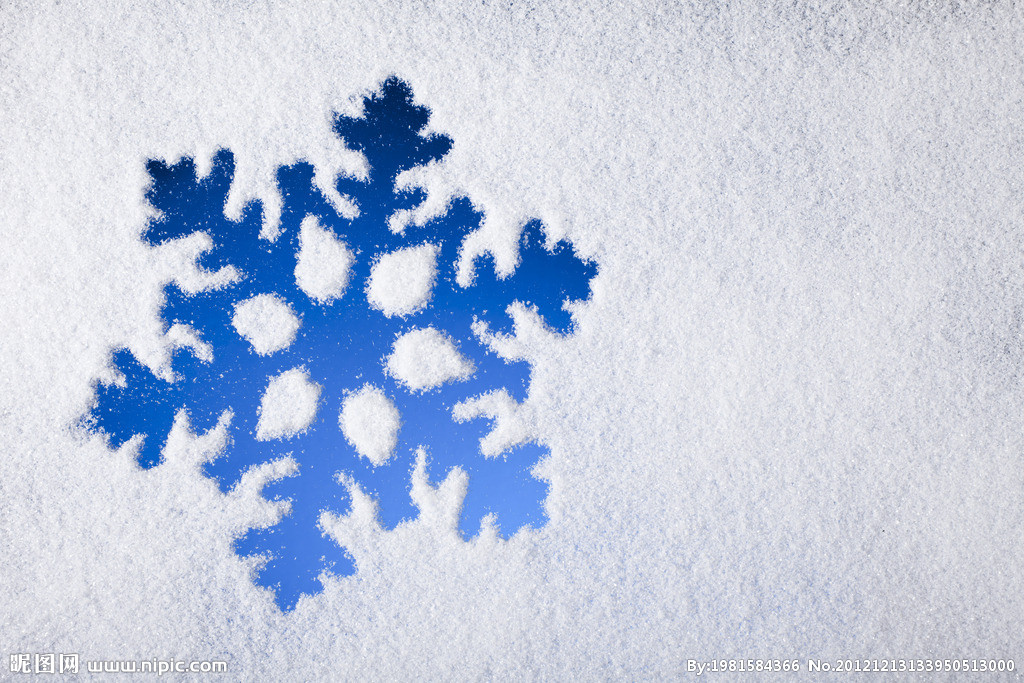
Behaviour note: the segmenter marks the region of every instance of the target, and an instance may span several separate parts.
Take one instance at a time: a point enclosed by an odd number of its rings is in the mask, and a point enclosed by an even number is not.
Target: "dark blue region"
[[[172,165],[150,162],[147,167],[154,181],[146,197],[162,214],[149,225],[144,238],[150,245],[204,231],[215,245],[199,262],[211,271],[230,264],[244,274],[239,283],[189,296],[172,286],[165,288],[164,322],[190,324],[213,349],[213,362],[202,362],[188,350],[177,350],[171,363],[179,379],[171,384],[155,376],[124,349],[113,353],[113,365],[126,376],[125,386],[99,385],[89,423],[117,448],[137,433],[145,437],[137,455],[142,468],[157,466],[175,413],[184,408],[196,433],[211,429],[225,410],[232,409],[231,439],[223,454],[205,468],[226,492],[249,467],[290,454],[299,464],[299,474],[267,485],[265,496],[292,501],[292,512],[272,528],[252,530],[235,542],[239,555],[270,554],[257,582],[274,590],[281,609],[291,609],[301,595],[320,591],[319,572],[352,573],[352,559],[318,527],[321,511],[347,512],[350,498],[335,476],[344,471],[379,501],[382,524],[388,529],[417,515],[410,496],[410,477],[418,445],[429,451],[428,477],[436,484],[456,465],[468,473],[469,484],[459,523],[464,537],[476,536],[483,516],[494,513],[502,536],[547,521],[542,509],[547,487],[529,472],[546,451],[537,443],[522,444],[500,458],[484,458],[478,444],[489,428],[484,420],[456,423],[450,414],[455,403],[500,388],[522,401],[528,392],[531,370],[526,362],[506,362],[484,346],[470,328],[475,320],[486,321],[493,332],[513,331],[506,309],[515,300],[534,308],[556,333],[570,334],[573,322],[563,303],[588,298],[596,266],[578,258],[564,241],[547,250],[540,222],[530,222],[522,232],[519,266],[510,277],[497,278],[490,256],[477,261],[474,285],[462,289],[454,279],[459,252],[465,237],[479,226],[482,216],[465,198],[454,201],[443,216],[400,235],[388,230],[388,217],[423,201],[423,193],[396,191],[395,178],[401,171],[441,158],[452,147],[449,137],[420,135],[429,117],[426,109],[413,104],[409,87],[393,78],[366,101],[362,118],[338,118],[334,128],[349,146],[365,154],[371,171],[367,183],[341,178],[337,189],[355,201],[361,214],[353,221],[340,216],[313,184],[313,167],[303,162],[277,171],[284,203],[280,232],[274,242],[259,237],[262,219],[258,203],[249,204],[238,223],[225,219],[223,209],[234,170],[232,154],[219,151],[209,175],[198,181],[191,158]],[[368,306],[364,288],[374,262],[383,253],[428,242],[438,246],[438,274],[429,305],[411,316],[390,318]],[[423,392],[411,392],[383,372],[395,338],[408,331],[429,326],[446,333],[477,368],[472,377]],[[343,436],[337,423],[344,396],[368,383],[380,387],[400,410],[402,421],[396,455],[378,468],[359,456]],[[298,288],[294,275],[301,221],[311,214],[356,255],[345,294],[329,304],[317,303]],[[308,430],[291,438],[266,442],[256,440],[258,406],[271,377],[301,366],[322,389],[317,416]],[[302,323],[295,341],[286,349],[260,357],[231,325],[235,304],[267,292],[287,301]]]

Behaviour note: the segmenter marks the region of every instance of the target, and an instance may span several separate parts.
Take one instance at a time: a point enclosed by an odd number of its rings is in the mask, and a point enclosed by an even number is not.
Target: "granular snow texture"
[[[397,444],[397,434],[401,424],[401,418],[399,412],[390,399],[379,388],[368,385],[345,398],[339,420],[344,435],[360,454],[377,466],[384,464],[392,455]]]
[[[412,391],[422,391],[440,386],[445,383],[466,378],[474,372],[474,364],[462,354],[450,338],[443,333],[431,327],[407,331],[394,342],[391,355],[387,358],[386,365],[387,371]]]
[[[66,3],[12,0],[0,6],[0,543],[0,654],[64,652],[97,659],[225,659],[232,679],[665,679],[685,676],[690,658],[847,658],[1012,658],[1024,669],[1024,261],[1024,20],[1015,4],[908,3],[506,3],[436,2]],[[231,545],[250,528],[272,524],[289,504],[260,496],[266,482],[295,473],[293,458],[254,468],[226,495],[201,474],[202,463],[228,439],[227,424],[197,440],[179,420],[159,467],[141,471],[128,445],[116,451],[78,425],[115,347],[129,346],[151,368],[165,365],[169,353],[158,316],[162,286],[173,278],[192,291],[220,282],[193,265],[203,237],[145,248],[147,160],[194,156],[203,173],[220,147],[232,150],[238,165],[225,212],[237,217],[250,199],[263,201],[266,234],[274,234],[281,209],[274,169],[304,159],[316,168],[316,183],[341,213],[352,211],[332,187],[336,175],[364,176],[364,160],[331,133],[332,113],[355,114],[361,100],[392,74],[402,78],[454,146],[446,158],[402,178],[427,193],[425,204],[394,219],[419,226],[463,195],[487,216],[466,254],[492,253],[501,273],[513,270],[520,225],[535,217],[601,267],[572,338],[554,337],[526,309],[516,312],[515,338],[500,342],[533,365],[529,396],[495,438],[538,438],[551,452],[535,469],[549,484],[546,525],[503,540],[487,527],[470,543],[453,530],[466,473],[430,480],[422,452],[409,480],[420,517],[383,532],[371,496],[355,487],[349,516],[324,515],[323,529],[348,547],[358,569],[283,614]],[[325,297],[344,288],[344,276],[313,267],[301,278]]]
[[[300,247],[295,273],[296,280],[300,288],[310,297],[322,303],[327,303],[342,296],[348,284],[349,273],[353,258],[347,247],[319,225],[317,219],[310,215],[303,220],[300,231]]]
[[[262,441],[289,437],[304,431],[313,421],[317,411],[320,393],[320,386],[310,380],[307,372],[303,369],[295,368],[282,373],[271,379],[260,403],[260,415],[257,427],[257,439]]]
[[[232,323],[238,333],[247,340],[258,354],[267,355],[285,348],[291,344],[301,324],[286,302],[271,294],[259,294],[236,305]]]
[[[417,247],[409,247],[384,255],[373,268],[369,282],[367,296],[370,305],[388,316],[407,315],[416,311],[428,304],[437,269],[436,265],[437,247],[426,243]]]

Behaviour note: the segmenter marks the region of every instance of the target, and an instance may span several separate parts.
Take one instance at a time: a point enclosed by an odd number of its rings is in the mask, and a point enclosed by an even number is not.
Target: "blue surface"
[[[462,288],[455,283],[455,262],[464,237],[477,228],[482,217],[466,199],[455,200],[444,216],[400,236],[389,232],[386,219],[396,211],[415,207],[424,198],[420,192],[396,192],[394,181],[399,172],[443,157],[452,146],[449,137],[419,134],[428,121],[428,110],[413,104],[408,86],[392,78],[366,101],[362,118],[337,117],[334,129],[349,147],[365,153],[371,171],[367,183],[341,177],[337,189],[355,201],[361,213],[353,222],[338,215],[313,184],[313,168],[305,162],[279,169],[277,179],[285,201],[280,234],[273,242],[259,238],[263,214],[258,203],[249,204],[238,222],[227,221],[222,212],[235,166],[228,151],[217,153],[211,174],[199,181],[191,158],[169,166],[154,160],[146,166],[153,180],[147,199],[163,215],[149,224],[143,238],[153,245],[203,230],[216,246],[200,258],[200,266],[212,271],[231,264],[245,276],[233,286],[189,296],[168,285],[162,314],[165,324],[189,323],[213,349],[214,361],[205,364],[185,348],[176,352],[171,366],[182,379],[170,384],[157,377],[124,348],[114,352],[112,363],[126,377],[126,386],[99,385],[87,423],[117,448],[137,433],[145,436],[137,458],[143,468],[157,466],[176,411],[184,407],[197,434],[212,427],[225,409],[232,408],[231,439],[223,454],[205,468],[226,492],[249,466],[290,454],[299,462],[299,474],[268,485],[265,496],[292,499],[292,513],[272,528],[252,531],[235,542],[239,554],[272,553],[256,581],[275,590],[280,608],[291,609],[300,595],[322,589],[316,578],[323,568],[340,575],[353,572],[352,560],[317,525],[322,509],[344,514],[351,502],[334,475],[344,470],[380,501],[381,520],[388,529],[416,514],[409,492],[415,448],[422,444],[429,452],[428,477],[437,483],[457,464],[469,473],[469,485],[459,527],[465,537],[477,535],[482,516],[495,512],[503,535],[545,522],[542,504],[547,488],[529,473],[544,451],[537,443],[518,446],[503,458],[485,459],[477,442],[490,429],[485,420],[454,423],[450,408],[459,401],[502,387],[519,401],[527,395],[531,368],[526,363],[506,363],[483,346],[469,329],[475,318],[488,322],[493,331],[512,332],[506,308],[515,299],[535,307],[553,330],[571,334],[572,322],[562,303],[588,298],[596,266],[577,258],[565,242],[547,252],[539,222],[526,225],[520,243],[520,265],[510,278],[496,279],[490,256],[477,260],[474,286]],[[439,245],[438,276],[428,307],[407,317],[387,318],[366,303],[365,282],[376,256],[427,242]],[[478,369],[471,378],[413,394],[384,374],[384,361],[397,335],[429,324],[447,333]],[[337,427],[343,395],[369,382],[382,388],[402,413],[397,454],[380,468],[359,457]],[[294,277],[300,222],[311,213],[357,256],[345,294],[330,304],[320,305],[300,291]],[[281,441],[256,442],[257,407],[270,377],[301,365],[323,389],[315,421],[306,432]],[[286,300],[301,319],[299,334],[289,347],[263,358],[231,326],[234,304],[261,293],[273,293]]]

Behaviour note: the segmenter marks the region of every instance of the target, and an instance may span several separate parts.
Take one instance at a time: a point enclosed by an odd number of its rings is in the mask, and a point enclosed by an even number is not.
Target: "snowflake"
[[[184,409],[190,428],[200,434],[230,414],[230,439],[221,454],[204,467],[226,493],[250,467],[290,454],[299,464],[298,473],[268,486],[268,493],[291,501],[290,512],[275,525],[251,530],[234,543],[238,554],[265,558],[254,579],[274,591],[281,608],[292,608],[301,593],[316,593],[320,572],[353,573],[352,559],[323,533],[318,520],[322,511],[346,511],[351,496],[337,481],[340,472],[378,499],[382,525],[388,529],[413,516],[408,477],[419,446],[428,450],[434,472],[461,467],[470,477],[458,527],[465,537],[474,535],[489,514],[506,534],[542,523],[545,488],[530,472],[545,451],[538,443],[519,443],[502,458],[484,458],[479,444],[488,427],[480,421],[454,422],[451,411],[460,401],[496,390],[519,402],[528,394],[530,364],[504,359],[493,350],[493,334],[511,334],[510,304],[517,301],[534,310],[555,334],[571,334],[573,321],[565,302],[588,299],[596,265],[578,258],[567,243],[545,244],[541,225],[534,220],[523,228],[518,265],[512,274],[499,278],[490,254],[479,257],[471,287],[460,286],[456,277],[461,245],[483,218],[464,197],[452,201],[442,216],[395,233],[388,222],[424,202],[424,192],[395,187],[399,173],[441,159],[452,146],[448,136],[424,134],[428,110],[414,104],[408,86],[392,77],[365,101],[362,116],[335,118],[335,133],[367,159],[368,179],[339,178],[336,189],[359,209],[356,218],[344,218],[315,186],[313,168],[305,162],[278,169],[277,178],[283,201],[280,230],[274,240],[261,236],[262,213],[257,203],[248,204],[238,222],[225,219],[224,206],[235,168],[230,152],[216,153],[210,174],[199,180],[191,158],[169,165],[154,160],[147,164],[153,182],[146,198],[158,212],[142,236],[150,246],[204,232],[214,245],[196,260],[210,273],[231,266],[238,276],[229,285],[188,295],[174,284],[166,286],[162,316],[165,330],[176,324],[189,326],[213,354],[204,360],[194,347],[178,346],[171,356],[172,378],[155,374],[124,348],[114,351],[112,365],[124,381],[98,384],[88,424],[117,448],[131,440],[142,468],[158,466],[174,417]]]

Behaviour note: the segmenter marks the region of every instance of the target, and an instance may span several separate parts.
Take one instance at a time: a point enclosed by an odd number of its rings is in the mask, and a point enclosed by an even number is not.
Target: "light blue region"
[[[563,303],[588,298],[596,265],[579,259],[565,242],[547,251],[539,222],[527,224],[520,239],[520,264],[510,278],[497,279],[490,257],[477,260],[475,284],[464,289],[455,282],[455,263],[464,238],[478,227],[482,216],[464,199],[455,200],[442,217],[398,236],[387,228],[387,218],[424,200],[421,192],[395,192],[394,181],[399,172],[443,157],[452,146],[449,137],[419,135],[428,120],[427,109],[413,105],[408,85],[391,78],[366,102],[362,118],[338,117],[334,128],[348,146],[365,154],[371,170],[368,182],[340,178],[337,189],[356,203],[361,215],[351,222],[338,214],[313,184],[313,168],[305,163],[279,169],[278,182],[284,201],[280,235],[273,243],[258,237],[263,219],[258,202],[248,205],[239,223],[225,219],[223,209],[235,165],[229,151],[218,152],[210,175],[198,181],[191,158],[170,166],[155,161],[147,164],[154,183],[146,198],[163,214],[149,225],[143,239],[153,245],[201,231],[212,237],[215,247],[200,258],[200,265],[211,271],[231,264],[245,276],[230,287],[188,296],[172,285],[165,289],[164,323],[189,323],[213,349],[214,361],[206,364],[184,349],[176,352],[171,366],[182,379],[171,384],[157,377],[122,348],[113,354],[113,366],[125,375],[127,386],[99,385],[87,424],[117,447],[138,433],[145,436],[137,458],[144,468],[156,466],[176,411],[185,408],[196,433],[211,429],[225,409],[232,408],[231,440],[223,454],[205,468],[226,492],[247,468],[289,454],[299,462],[299,474],[268,485],[265,496],[292,500],[292,513],[272,528],[252,531],[235,542],[239,554],[269,553],[273,556],[256,578],[259,584],[274,588],[280,608],[292,609],[301,593],[312,594],[322,589],[316,577],[324,569],[344,575],[354,570],[350,557],[317,526],[321,510],[344,514],[350,505],[348,493],[335,476],[344,471],[379,500],[382,523],[389,528],[416,515],[409,493],[415,449],[422,444],[429,453],[428,477],[436,484],[457,464],[469,474],[469,485],[459,525],[465,538],[477,535],[482,517],[494,512],[503,535],[546,522],[542,504],[547,488],[529,472],[546,451],[538,444],[523,444],[499,458],[484,458],[478,440],[490,429],[484,420],[454,423],[450,411],[457,402],[503,387],[518,401],[526,397],[531,373],[527,363],[507,363],[484,346],[470,330],[474,320],[487,321],[492,331],[512,332],[506,307],[515,300],[535,308],[555,332],[570,334],[573,323]],[[367,305],[365,282],[376,256],[428,242],[439,246],[438,275],[429,306],[411,316],[389,318]],[[473,376],[423,393],[412,393],[384,373],[384,361],[398,335],[430,325],[448,334],[477,368]],[[342,435],[337,419],[345,394],[367,383],[381,387],[402,413],[397,454],[378,468],[359,456]],[[294,277],[300,223],[311,214],[356,255],[345,295],[329,304],[318,304],[298,288]],[[300,365],[322,389],[316,420],[306,432],[281,441],[256,441],[257,410],[269,378]],[[263,293],[272,293],[287,301],[301,319],[299,334],[287,349],[259,357],[230,324],[236,303]]]

